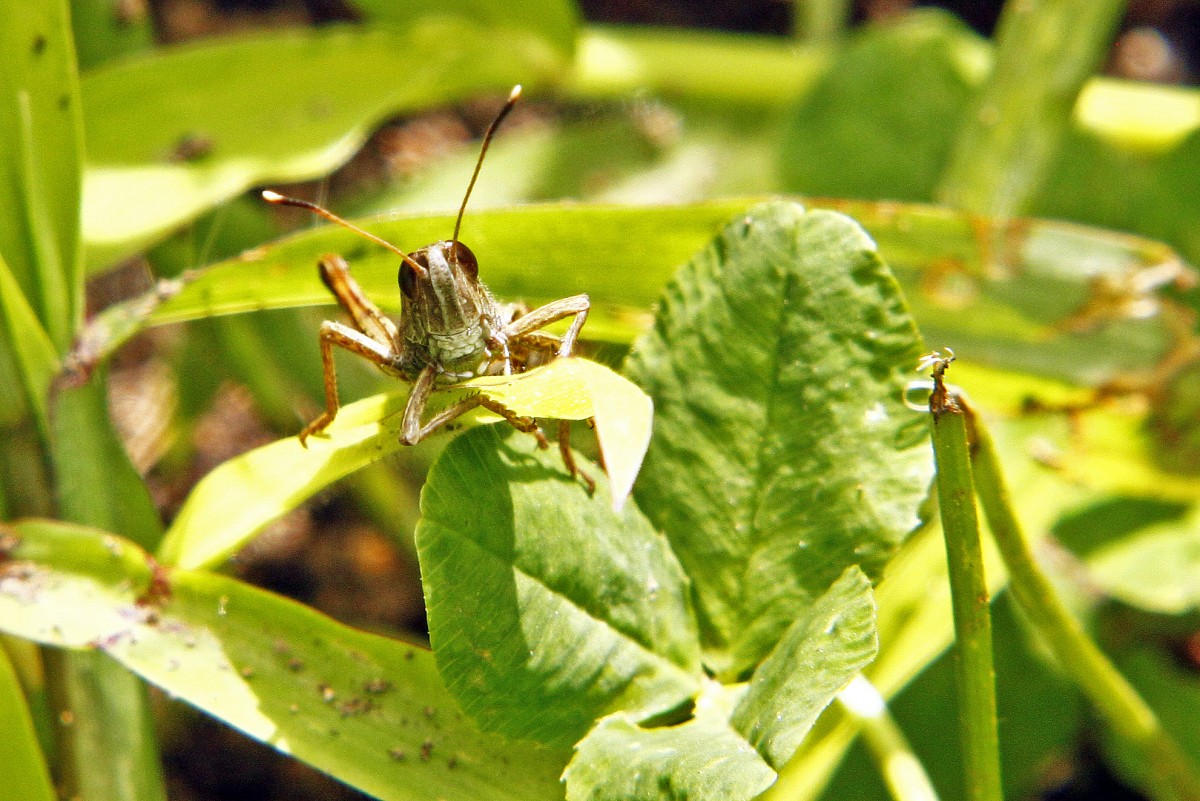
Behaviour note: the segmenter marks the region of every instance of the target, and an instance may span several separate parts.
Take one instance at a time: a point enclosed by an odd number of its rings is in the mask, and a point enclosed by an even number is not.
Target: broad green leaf
[[[739,692],[707,680],[691,720],[678,725],[642,728],[632,717],[620,713],[604,719],[576,746],[576,753],[564,774],[568,801],[624,801],[628,799],[674,801],[685,798],[694,801],[749,801],[771,786],[777,776],[758,753],[728,723],[729,710]]]
[[[90,267],[102,267],[163,237],[169,231],[254,185],[269,181],[294,181],[320,176],[343,163],[362,145],[371,129],[390,116],[483,93],[502,95],[515,83],[537,84],[562,64],[537,37],[513,37],[496,48],[491,29],[458,17],[429,18],[406,28],[334,28],[321,31],[291,31],[169,48],[98,69],[84,77],[83,91],[89,165],[86,177],[83,227]],[[161,86],[187,86],[186,94],[161,92]]]
[[[686,702],[699,687],[699,647],[687,580],[667,543],[634,507],[619,513],[565,474],[556,454],[539,451],[527,436],[500,437],[493,428],[472,430],[450,444],[431,470],[422,495],[422,516],[416,534],[432,644],[444,679],[457,700],[485,729],[559,745],[575,743],[601,716],[621,710],[637,721],[671,710]],[[599,493],[604,493],[604,476],[595,474]]]
[[[0,251],[58,352],[65,352],[82,314],[82,280],[79,255],[81,141],[78,79],[66,0],[52,0],[31,4],[9,2],[0,6],[0,58],[6,66],[0,73],[0,193]]]
[[[30,712],[16,673],[4,649],[0,647],[0,721],[4,722],[5,736],[0,739],[0,764],[4,765],[4,794],[6,798],[34,801],[54,801],[57,797],[45,760],[40,748]]]
[[[636,343],[626,369],[656,402],[656,433],[634,495],[655,524],[666,533],[695,585],[709,663],[721,676],[738,676],[766,655],[789,624],[852,563],[874,576],[917,522],[916,507],[925,496],[931,470],[922,422],[900,399],[922,345],[892,277],[862,230],[846,217],[778,201],[758,207],[734,223],[677,275],[664,296],[655,328]]]
[[[781,152],[784,186],[793,191],[821,196],[929,201],[952,146],[955,130],[978,86],[991,67],[988,45],[951,15],[929,11],[908,15],[893,24],[865,28],[841,51],[832,65],[795,107]]]
[[[212,567],[232,555],[266,525],[338,479],[401,448],[402,415],[409,394],[405,392],[374,396],[342,407],[328,429],[302,446],[296,437],[279,440],[228,460],[202,479],[192,491],[164,539],[158,556],[166,563],[188,568]],[[617,509],[623,503],[647,447],[652,407],[643,392],[609,369],[579,359],[562,359],[518,376],[476,379],[435,394],[425,417],[462,398],[466,391],[479,391],[496,398],[517,415],[577,420],[595,417],[598,438],[615,479],[603,496]],[[495,415],[478,413],[461,417],[455,424],[496,421]]]
[[[564,774],[569,799],[663,798],[725,799],[754,797],[775,781],[775,770],[785,765],[827,704],[875,655],[874,603],[869,580],[855,567],[851,567],[828,591],[798,617],[771,655],[761,664],[748,685],[727,687],[708,682],[697,700],[694,719],[680,725],[645,729],[624,713],[606,718],[577,745],[577,753]]]
[[[1092,504],[1060,519],[1053,529],[1053,534],[1085,560],[1089,582],[1127,604],[1158,614],[1177,615],[1200,608],[1200,506],[1149,498],[1115,497]]]
[[[448,696],[438,677],[432,655],[417,646],[351,629],[301,605],[220,575],[153,567],[147,555],[130,542],[104,532],[47,521],[27,521],[13,528],[20,541],[0,571],[0,629],[51,645],[102,650],[154,685],[256,738],[380,799],[427,799],[465,797],[561,798],[558,780],[566,755],[524,744],[508,744],[477,731]],[[504,769],[512,761],[522,769]]]
[[[513,46],[514,41],[535,40],[543,47],[557,51],[554,55],[563,60],[569,59],[574,48],[578,14],[572,0],[539,0],[517,4],[496,0],[442,0],[435,4],[420,0],[353,0],[353,4],[371,21],[401,28],[412,26],[429,17],[442,16],[467,19],[489,29],[497,42],[503,42],[505,47]]]
[[[851,566],[829,589],[798,616],[773,650],[752,675],[747,692],[738,703],[731,717],[732,726],[752,744],[773,768],[780,769],[789,761],[824,709],[852,678],[875,658],[878,644],[875,628],[875,609],[870,580],[855,566]]]
[[[0,320],[5,334],[4,341],[0,346],[12,350],[12,356],[17,365],[29,407],[33,409],[35,418],[43,437],[49,430],[47,399],[51,383],[58,371],[59,361],[54,346],[4,259],[0,254]]]

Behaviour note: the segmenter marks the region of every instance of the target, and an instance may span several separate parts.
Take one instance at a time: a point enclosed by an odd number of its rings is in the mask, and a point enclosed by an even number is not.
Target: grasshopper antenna
[[[425,269],[409,255],[394,245],[381,238],[362,229],[321,206],[311,202],[286,196],[270,190],[262,190],[261,195],[264,200],[272,204],[302,208],[310,211],[332,222],[348,229],[368,239],[398,255],[416,271],[417,275],[425,274]]]
[[[478,159],[457,216],[452,238],[452,244],[456,245],[463,216],[470,195],[480,172],[484,157],[495,132],[520,98],[522,90],[522,86],[518,84],[512,90],[509,97],[504,106],[486,131]]]

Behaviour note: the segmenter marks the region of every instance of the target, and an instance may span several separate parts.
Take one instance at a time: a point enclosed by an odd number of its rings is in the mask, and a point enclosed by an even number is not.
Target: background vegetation
[[[0,797],[104,799],[247,797],[731,797],[967,797],[953,680],[952,627],[941,526],[925,497],[933,466],[924,417],[903,404],[910,372],[929,345],[956,349],[950,378],[970,392],[1007,474],[1014,508],[1060,594],[1148,707],[1133,721],[1115,683],[1098,692],[1009,598],[999,557],[988,544],[1002,779],[1007,796],[1103,791],[1192,798],[1200,745],[1198,344],[1195,335],[1200,96],[1194,89],[1100,77],[1105,72],[1181,81],[1194,54],[1142,25],[1147,7],[1110,2],[1009,2],[987,38],[948,12],[828,1],[772,6],[767,35],[588,23],[571,2],[362,2],[306,14],[282,5],[264,20],[190,4],[0,2],[0,321],[2,410],[0,533],[0,689]],[[538,303],[586,290],[594,300],[586,355],[623,371],[641,391],[607,371],[561,377],[542,395],[518,381],[509,402],[549,417],[595,417],[612,477],[637,469],[640,391],[655,400],[655,433],[631,502],[615,512],[604,487],[591,499],[525,439],[482,428],[402,450],[393,419],[407,392],[349,360],[339,363],[345,409],[329,439],[306,451],[290,439],[321,402],[316,327],[332,312],[313,268],[321,252],[341,252],[379,304],[396,311],[395,259],[350,235],[269,209],[251,190],[264,185],[319,198],[406,249],[448,236],[484,127],[515,82],[528,96],[493,146],[462,230],[496,295]],[[1182,777],[1129,734],[1148,720],[1182,755]],[[692,9],[644,5],[670,22],[709,22]],[[1179,3],[1163,31],[1177,36],[1195,9]],[[595,457],[594,436],[580,425],[574,443]]]

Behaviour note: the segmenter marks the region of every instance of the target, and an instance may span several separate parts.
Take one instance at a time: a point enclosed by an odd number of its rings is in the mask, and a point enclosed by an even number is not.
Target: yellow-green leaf
[[[279,440],[227,461],[199,482],[185,503],[164,540],[159,556],[167,563],[192,568],[218,564],[248,542],[264,526],[336,480],[399,449],[403,412],[408,392],[379,395],[342,407],[329,429],[308,439],[306,449],[295,437]],[[518,415],[559,419],[596,418],[597,433],[612,479],[613,506],[618,508],[627,497],[649,442],[652,408],[649,398],[630,382],[603,366],[580,359],[564,359],[518,376],[476,379],[434,396],[433,407],[440,408],[461,398],[464,391],[477,390],[495,398]],[[494,415],[477,413],[464,416],[462,422],[495,421]]]

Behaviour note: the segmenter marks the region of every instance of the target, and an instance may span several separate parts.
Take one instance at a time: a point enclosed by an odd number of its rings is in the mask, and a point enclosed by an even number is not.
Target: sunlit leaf
[[[565,419],[594,419],[595,431],[603,454],[613,508],[619,512],[630,493],[650,442],[653,408],[650,398],[635,385],[602,365],[583,359],[560,359],[533,373],[513,378],[484,378],[469,383],[509,408],[531,417]]]
[[[400,418],[408,393],[374,396],[342,407],[332,425],[320,436],[311,437],[306,448],[294,437],[279,440],[225,461],[196,484],[166,534],[157,556],[166,563],[186,568],[215,566],[235,553],[271,521],[294,508],[330,483],[400,447]]]
[[[166,563],[190,568],[215,565],[237,551],[267,524],[338,479],[401,448],[402,415],[408,392],[376,396],[342,407],[328,430],[308,439],[306,448],[294,437],[274,442],[224,462],[197,484],[173,522],[159,553]],[[609,502],[617,507],[624,501],[647,446],[652,408],[644,393],[607,368],[578,359],[558,360],[530,372],[506,378],[476,379],[435,395],[429,412],[450,404],[472,388],[494,396],[517,415],[565,419],[596,417],[597,436],[617,478]],[[462,423],[496,420],[495,416],[475,414],[459,419]]]
[[[789,761],[823,710],[854,676],[874,659],[878,645],[875,629],[875,610],[870,581],[857,567],[851,566],[828,590],[798,616],[773,650],[753,674],[747,691],[734,709],[731,719],[734,728],[745,736],[775,769],[780,769]]]
[[[949,209],[924,205],[824,200],[814,205],[848,213],[866,228],[903,285],[914,315],[932,343],[950,344],[967,359],[1090,384],[1102,384],[1164,359],[1174,346],[1178,328],[1167,314],[1166,289],[1187,284],[1190,274],[1173,251],[1161,243],[1124,234],[1046,220],[993,221]],[[675,269],[709,241],[724,222],[752,205],[751,199],[732,199],[673,207],[537,206],[472,213],[464,224],[463,235],[481,259],[481,277],[499,298],[539,303],[581,292],[589,292],[593,307],[583,337],[628,342],[649,325],[647,310]],[[399,309],[396,257],[340,229],[326,226],[289,237],[208,269],[190,281],[172,281],[99,315],[83,335],[81,356],[99,358],[144,326],[254,310],[331,303],[314,267],[322,253],[345,254],[368,295],[385,310]],[[366,228],[408,249],[446,237],[453,228],[453,217],[439,215],[364,221]]]
[[[697,801],[749,801],[774,783],[776,775],[759,754],[728,722],[729,709],[738,692],[709,681],[703,694],[698,701],[694,718],[679,725],[643,728],[631,717],[621,714],[605,718],[578,744],[575,755],[564,774],[568,801],[622,801],[635,798],[647,801],[672,801],[683,797]]]
[[[1125,603],[1153,612],[1178,615],[1200,607],[1200,505],[1142,497],[1110,497],[1068,514],[1058,521],[1053,534],[1085,560],[1090,582]]]
[[[472,430],[449,445],[431,471],[422,496],[422,518],[416,531],[431,639],[445,682],[465,709],[488,730],[560,745],[572,745],[601,716],[621,709],[638,720],[679,707],[695,692],[700,675],[698,642],[687,582],[666,541],[634,507],[615,514],[601,497],[589,497],[581,483],[564,473],[556,453],[539,451],[529,438],[513,434],[501,440],[494,428]],[[597,494],[605,492],[603,476],[597,474]]]
[[[252,736],[378,798],[403,800],[460,797],[499,797],[543,799],[562,797],[558,779],[566,755],[524,744],[510,744],[478,732],[441,687],[432,655],[417,646],[351,629],[301,605],[217,574],[155,567],[134,544],[104,532],[46,521],[27,521],[12,528],[19,541],[0,570],[0,629],[53,646],[100,648],[151,683]],[[505,770],[509,762],[521,764],[521,771]]]
[[[539,303],[586,291],[594,303],[584,335],[603,336],[632,307],[639,310],[655,298],[672,270],[706,242],[728,218],[750,206],[751,200],[734,199],[676,207],[648,208],[551,204],[474,212],[463,222],[462,237],[480,259],[480,277],[499,298]],[[397,257],[351,233],[331,225],[299,233],[204,271],[154,310],[148,323],[159,324],[260,309],[331,303],[332,299],[317,277],[317,259],[324,253],[339,253],[349,260],[364,291],[386,310],[398,310]],[[365,223],[369,231],[409,251],[449,236],[455,224],[452,214],[383,218]]]
[[[917,521],[916,508],[927,492],[931,466],[922,423],[900,398],[922,346],[894,281],[863,231],[846,217],[782,202],[760,206],[732,224],[679,274],[666,291],[655,329],[636,343],[626,370],[656,401],[655,435],[634,497],[668,537],[695,584],[710,663],[723,676],[737,676],[766,656],[788,625],[852,563],[875,575]]]

